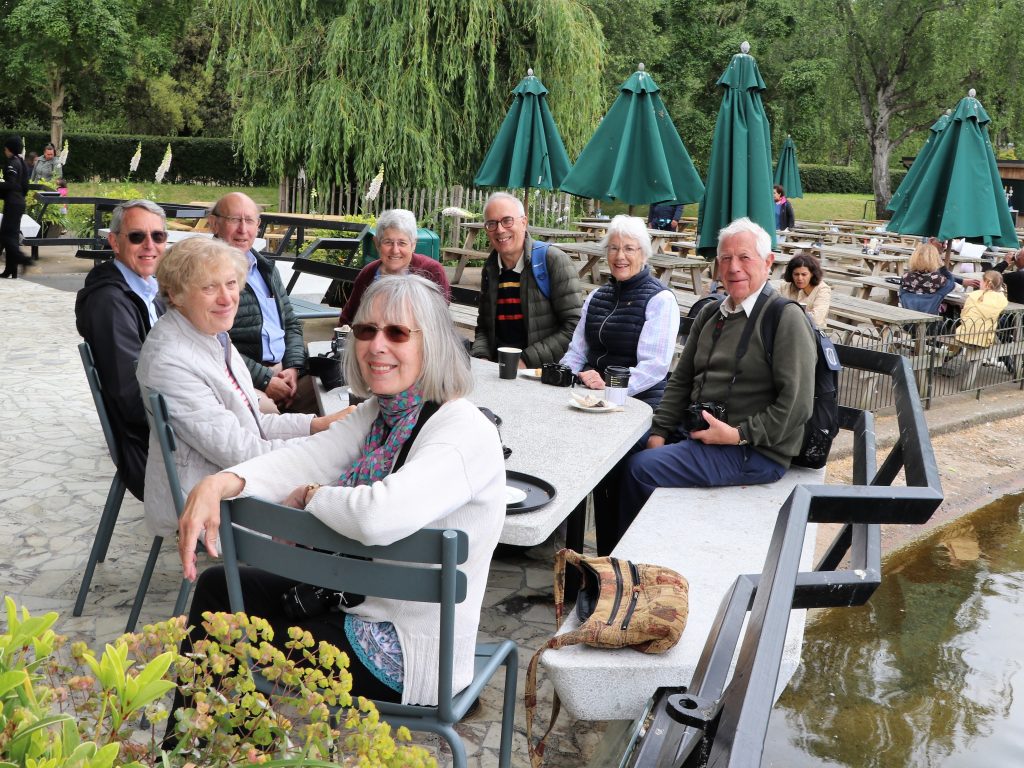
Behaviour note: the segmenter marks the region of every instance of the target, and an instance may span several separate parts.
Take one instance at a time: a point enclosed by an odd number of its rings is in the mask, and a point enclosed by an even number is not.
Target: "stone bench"
[[[739,575],[762,572],[778,511],[796,484],[823,484],[825,470],[791,468],[780,481],[767,485],[716,488],[657,489],[612,553],[616,557],[673,568],[689,580],[689,613],[687,626],[678,644],[664,654],[649,655],[630,649],[600,649],[580,644],[546,652],[540,659],[558,695],[572,718],[587,720],[628,720],[636,717],[659,686],[688,686],[723,598]],[[800,659],[806,611],[792,611],[776,697],[790,680]],[[800,569],[812,569],[817,525],[810,524],[807,530]],[[579,623],[573,611],[569,613],[558,633],[576,628]]]

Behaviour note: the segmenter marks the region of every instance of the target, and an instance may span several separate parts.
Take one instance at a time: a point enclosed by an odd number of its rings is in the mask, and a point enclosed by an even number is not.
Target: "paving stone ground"
[[[51,248],[29,274],[29,279],[0,280],[0,365],[6,375],[0,397],[0,590],[35,612],[58,611],[60,632],[99,647],[122,633],[151,539],[145,526],[140,502],[126,496],[105,563],[98,565],[83,617],[70,615],[113,471],[80,363],[73,312],[75,292],[92,263],[71,258],[73,252]],[[527,660],[554,630],[550,560],[556,546],[553,541],[527,552],[501,553],[491,569],[480,629],[482,638],[510,637],[520,645],[520,663],[514,765],[527,766],[522,696]],[[982,402],[968,397],[928,413],[938,432],[1021,414],[1021,395],[1016,388],[987,391]],[[550,740],[544,763],[551,767],[593,765],[605,748],[600,744],[605,724],[572,721],[563,713]],[[458,727],[470,754],[470,766],[496,766],[501,702],[500,687],[491,685],[483,697],[481,711]],[[172,542],[165,542],[142,613],[143,623],[165,619],[171,611],[180,581],[180,568]],[[939,464],[958,499],[948,500],[950,512],[936,522],[980,505],[990,496],[1021,488],[1007,465],[1007,474],[979,491],[978,482],[957,484],[969,466],[941,460]],[[443,766],[451,757],[434,737],[417,734],[413,738],[434,750]],[[539,687],[541,723],[551,711],[551,689],[544,681]],[[307,341],[329,335],[331,321],[308,324]],[[882,439],[894,427],[881,417],[878,430]],[[839,456],[832,476],[838,479],[845,471]],[[1020,435],[1019,419],[1006,421]],[[894,546],[915,534],[909,531]]]

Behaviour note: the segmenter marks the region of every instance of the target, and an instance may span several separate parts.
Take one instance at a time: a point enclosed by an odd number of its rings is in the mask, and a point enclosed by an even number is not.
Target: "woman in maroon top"
[[[450,303],[450,286],[443,266],[431,258],[414,253],[418,235],[416,219],[412,212],[404,209],[392,209],[382,212],[377,221],[374,243],[380,258],[368,264],[360,271],[353,284],[352,291],[340,315],[339,325],[350,325],[360,305],[362,295],[370,284],[383,275],[419,274],[438,285],[446,301]]]

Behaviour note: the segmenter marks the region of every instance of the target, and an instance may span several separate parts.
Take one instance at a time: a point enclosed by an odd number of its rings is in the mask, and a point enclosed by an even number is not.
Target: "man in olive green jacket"
[[[497,347],[513,347],[522,349],[519,368],[537,368],[546,363],[557,363],[566,352],[581,313],[582,299],[578,278],[567,255],[554,246],[547,248],[546,266],[549,282],[549,294],[545,297],[531,268],[532,241],[527,235],[527,218],[521,201],[506,193],[494,193],[484,207],[485,230],[493,248],[483,267],[476,334],[472,349],[472,356],[495,360]]]
[[[645,449],[630,457],[624,475],[617,520],[596,520],[598,526],[614,527],[617,542],[656,487],[711,487],[769,483],[779,479],[802,448],[804,427],[812,412],[817,345],[801,308],[795,304],[785,306],[780,314],[770,362],[762,343],[760,322],[764,315],[758,308],[777,296],[767,281],[773,260],[768,232],[744,217],[733,222],[719,233],[718,273],[729,297],[719,303],[712,303],[699,313],[655,415]],[[706,408],[691,409],[692,405],[715,404],[725,408],[721,419]],[[746,353],[737,358],[740,339],[751,322]],[[694,426],[702,416],[705,425]]]

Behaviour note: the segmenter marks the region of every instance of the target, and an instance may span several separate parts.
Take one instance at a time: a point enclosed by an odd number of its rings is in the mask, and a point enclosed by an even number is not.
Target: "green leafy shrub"
[[[873,195],[871,170],[850,166],[831,166],[807,164],[800,164],[798,168],[804,193],[862,194]],[[906,169],[890,169],[890,189],[895,190],[906,174]]]
[[[204,182],[228,185],[249,184],[265,185],[269,177],[262,171],[252,172],[245,168],[230,139],[221,138],[137,136],[79,133],[70,133],[65,135],[69,143],[68,161],[64,169],[65,181],[85,181],[97,177],[102,180],[123,179],[128,176],[131,160],[140,142],[142,147],[141,160],[133,178],[152,181],[167,146],[170,142],[173,157],[170,168],[164,179],[165,183]],[[3,136],[13,132],[24,136],[27,148],[40,150],[49,142],[49,134],[41,132],[22,132],[0,129]]]
[[[297,628],[290,629],[286,653],[270,643],[274,632],[264,620],[240,614],[205,614],[204,626],[211,638],[196,643],[186,656],[177,651],[187,630],[181,617],[117,638],[99,657],[83,643],[70,644],[52,630],[57,613],[34,617],[7,597],[7,629],[0,637],[0,767],[5,768],[178,768],[274,765],[303,766],[428,766],[436,763],[423,748],[401,743],[410,740],[408,729],[400,727],[395,735],[367,699],[353,701],[347,655]],[[172,740],[162,739],[168,715],[167,697],[179,686],[190,704],[177,710]],[[251,668],[255,664],[274,685],[273,701],[256,690]],[[141,729],[143,714],[149,729]]]

